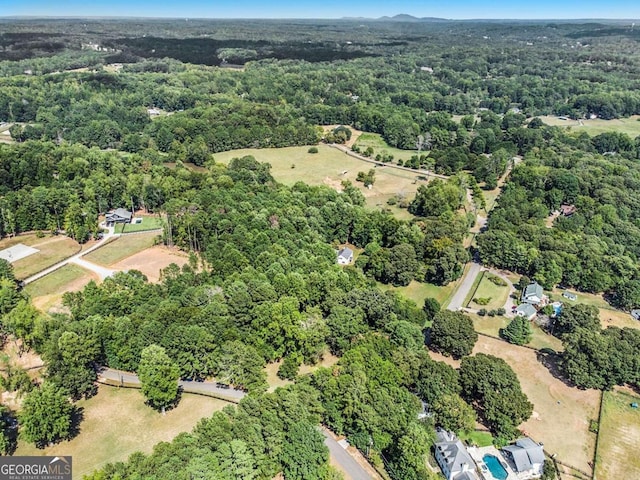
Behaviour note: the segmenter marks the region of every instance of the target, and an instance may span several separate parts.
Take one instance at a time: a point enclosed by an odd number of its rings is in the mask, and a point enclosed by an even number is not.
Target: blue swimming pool
[[[483,460],[486,465],[494,478],[498,480],[504,480],[508,477],[508,473],[501,464],[498,458],[492,455],[487,454],[483,456]]]

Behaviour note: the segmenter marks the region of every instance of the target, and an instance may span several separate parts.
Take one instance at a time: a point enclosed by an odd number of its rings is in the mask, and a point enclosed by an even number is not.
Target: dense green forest
[[[433,444],[435,426],[467,433],[481,420],[499,446],[513,440],[533,409],[511,367],[498,357],[471,353],[478,337],[470,317],[445,310],[432,298],[419,305],[396,292],[380,290],[378,282],[403,287],[415,280],[444,286],[459,278],[473,254],[484,263],[525,275],[550,288],[559,284],[589,292],[605,292],[608,302],[627,311],[640,306],[640,166],[640,139],[616,131],[594,135],[546,125],[538,116],[619,118],[640,113],[638,35],[628,26],[537,22],[221,21],[0,20],[0,122],[10,124],[10,144],[0,144],[0,237],[31,231],[64,233],[82,243],[99,234],[98,216],[122,205],[164,215],[165,225],[160,241],[191,253],[188,265],[166,267],[158,283],[151,283],[138,271],[123,272],[63,296],[66,313],[46,314],[35,309],[6,262],[0,262],[0,306],[2,338],[17,337],[47,363],[43,381],[36,386],[22,369],[10,367],[2,378],[3,388],[24,394],[23,408],[17,415],[23,439],[43,447],[81,432],[75,401],[95,394],[99,366],[138,372],[150,407],[162,411],[180,401],[177,379],[215,379],[248,392],[238,406],[230,406],[147,455],[139,454],[94,473],[91,479],[150,478],[271,479],[281,471],[286,479],[337,479],[318,427],[321,423],[349,440],[395,480],[435,478],[424,462]],[[386,155],[379,160],[448,176],[419,185],[402,221],[385,209],[367,207],[362,190],[345,180],[339,190],[299,182],[287,187],[273,177],[270,165],[242,155],[223,166],[214,154],[234,149],[315,145],[321,141],[344,143],[351,131],[343,127],[324,135],[321,126],[338,124],[380,135],[388,146],[418,152],[403,162]],[[640,382],[637,329],[601,329],[595,309],[569,307],[552,332],[565,343],[560,365],[566,378],[578,387],[603,389]],[[296,383],[268,394],[264,365],[283,359],[279,375]],[[0,450],[10,453],[15,446],[10,411],[2,410]],[[471,251],[462,245],[478,213],[489,216]],[[359,249],[355,265],[336,265],[336,248],[346,243]],[[334,366],[298,376],[301,364],[316,365],[328,351],[340,357]],[[488,213],[483,191],[493,191],[508,171],[509,177],[493,210]],[[433,350],[462,360],[458,370],[430,358],[425,340]],[[576,207],[566,215],[551,215],[564,205]],[[371,184],[375,171],[360,176]]]

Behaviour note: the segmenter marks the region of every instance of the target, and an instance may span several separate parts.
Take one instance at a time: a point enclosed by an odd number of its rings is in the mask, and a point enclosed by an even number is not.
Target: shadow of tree
[[[564,373],[562,366],[562,355],[551,349],[542,349],[536,353],[536,359],[547,368],[553,377],[561,381],[566,385],[570,387],[577,387],[574,383],[568,379]]]
[[[84,418],[84,408],[75,406],[72,413],[71,417],[71,421],[68,439],[72,439],[81,433],[81,429],[80,426]]]

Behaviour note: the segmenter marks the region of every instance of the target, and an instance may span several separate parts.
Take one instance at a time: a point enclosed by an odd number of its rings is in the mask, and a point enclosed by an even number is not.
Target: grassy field
[[[226,165],[233,158],[251,155],[260,162],[266,162],[272,165],[271,173],[277,181],[291,186],[299,180],[311,185],[327,185],[340,191],[342,180],[348,180],[360,188],[366,199],[367,206],[387,208],[400,218],[409,218],[410,214],[405,210],[387,206],[387,200],[397,194],[411,200],[422,180],[417,180],[418,174],[388,167],[379,167],[347,155],[343,152],[325,145],[318,145],[318,154],[308,154],[308,147],[288,147],[275,149],[245,149],[223,152],[215,154],[215,160]],[[370,190],[355,180],[358,172],[376,169],[375,182]]]
[[[498,338],[500,329],[505,327],[510,323],[511,319],[503,316],[497,316],[493,317],[487,316],[483,317],[473,314],[468,315],[473,319],[475,331]],[[562,351],[563,349],[561,341],[555,337],[546,333],[537,325],[533,323],[532,328],[533,334],[532,339],[528,346],[537,349],[550,348],[556,351]]]
[[[164,223],[162,219],[156,216],[142,216],[143,222],[136,224],[118,224],[115,228],[115,233],[128,233],[144,231],[152,230],[156,230],[162,228]]]
[[[640,116],[633,116],[626,118],[607,120],[598,119],[590,120],[561,120],[557,117],[553,116],[542,116],[541,119],[545,124],[553,126],[570,127],[571,131],[578,132],[585,131],[593,136],[606,132],[615,131],[628,134],[633,139],[640,134]]]
[[[63,235],[53,236],[49,234],[39,239],[36,234],[27,234],[15,237],[3,239],[0,243],[0,250],[8,248],[17,244],[23,244],[38,249],[39,252],[19,260],[12,263],[16,278],[23,279],[28,277],[80,251],[81,247],[78,243],[70,238]]]
[[[493,437],[490,432],[480,431],[474,431],[467,434],[465,433],[461,434],[459,438],[464,441],[472,445],[480,447],[484,447],[493,445]]]
[[[201,418],[207,417],[229,404],[221,400],[203,396],[185,394],[176,409],[169,411],[163,416],[144,404],[144,399],[140,391],[100,386],[98,394],[89,400],[80,401],[77,405],[83,409],[83,420],[80,426],[81,431],[74,439],[40,450],[21,441],[14,455],[73,455],[73,477],[79,479],[105,464],[125,460],[135,451],[151,452],[153,446],[162,441],[171,441],[178,433],[191,431]]]
[[[76,264],[67,264],[51,273],[27,285],[24,290],[28,294],[32,297],[37,297],[51,295],[61,294],[68,290],[66,287],[69,283],[75,282],[85,277],[91,278],[91,273]]]
[[[157,236],[157,233],[151,233],[147,234],[138,234],[119,237],[85,256],[83,258],[89,261],[103,265],[109,266],[126,258],[134,254],[142,251],[152,246]]]
[[[412,155],[418,154],[417,150],[403,150],[389,146],[384,140],[380,134],[372,133],[367,133],[365,132],[360,135],[355,143],[360,149],[362,151],[366,150],[368,147],[372,147],[374,151],[373,157],[378,154],[392,154],[394,157],[394,162],[400,159],[405,160],[410,159]]]
[[[391,285],[385,285],[378,282],[378,286],[383,290],[391,290],[396,291],[405,297],[414,301],[420,307],[422,307],[426,298],[431,297],[435,298],[443,306],[448,300],[455,288],[457,282],[453,282],[446,286],[439,286],[431,284],[413,281],[408,285],[403,287],[395,287]]]
[[[619,391],[604,392],[602,414],[599,427],[598,448],[596,459],[596,478],[601,479],[634,478],[640,478],[640,456],[636,456],[638,447],[640,443],[640,410],[631,408],[630,404],[634,402],[640,403],[640,397]]]
[[[595,446],[595,435],[589,432],[589,421],[597,417],[600,395],[598,390],[581,390],[567,385],[553,374],[538,358],[537,352],[523,347],[512,345],[502,341],[481,336],[474,349],[474,353],[484,353],[502,358],[513,368],[521,383],[522,389],[534,406],[534,413],[528,421],[521,425],[520,429],[537,441],[544,443],[546,452],[557,455],[559,460],[585,471],[591,471],[590,464],[592,460]]]
[[[504,307],[510,292],[508,285],[500,286],[495,284],[488,279],[494,275],[485,272],[468,305],[471,308],[478,309],[483,308],[490,310]],[[481,305],[475,302],[474,299],[479,299],[482,298],[490,298],[489,304]]]

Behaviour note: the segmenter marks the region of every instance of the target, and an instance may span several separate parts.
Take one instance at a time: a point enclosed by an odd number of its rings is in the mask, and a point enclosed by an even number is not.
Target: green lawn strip
[[[476,431],[478,430],[468,433],[463,432],[459,436],[460,439],[468,444],[473,445],[480,447],[485,447],[493,445],[493,437],[490,432],[484,431]]]
[[[617,391],[604,392],[601,418],[598,431],[598,446],[596,454],[596,463],[595,470],[596,478],[606,479],[611,478],[640,478],[640,458],[637,454],[637,448],[640,441],[640,409],[633,409],[631,403],[640,403],[640,397]]]
[[[34,297],[63,293],[65,290],[66,285],[89,274],[89,272],[77,265],[71,264],[67,264],[51,273],[27,285],[24,290],[29,296]]]
[[[367,146],[373,148],[374,152],[373,157],[378,154],[383,154],[385,153],[394,155],[394,162],[400,159],[404,160],[408,160],[414,155],[418,154],[417,150],[404,150],[389,146],[384,140],[380,134],[372,133],[367,133],[365,132],[360,135],[355,143],[360,149],[362,151],[366,150]],[[423,154],[429,152],[422,152]]]
[[[103,265],[109,266],[134,254],[142,251],[154,245],[157,234],[151,233],[143,234],[129,235],[122,236],[90,253],[83,257],[86,260]]]
[[[446,286],[441,286],[420,282],[414,280],[409,285],[400,287],[378,283],[378,286],[383,290],[391,290],[396,291],[405,297],[414,301],[419,307],[423,306],[425,298],[431,297],[435,298],[442,306],[454,289],[454,282]]]
[[[78,401],[77,406],[82,409],[83,420],[80,426],[80,433],[73,440],[61,442],[45,449],[39,449],[20,440],[15,455],[71,455],[73,459],[73,479],[79,479],[108,463],[124,461],[133,453],[139,451],[149,453],[158,442],[170,441],[181,432],[190,432],[201,418],[208,417],[230,404],[221,400],[199,395],[184,394],[177,407],[163,415],[145,405],[144,398],[139,390],[100,386],[98,394],[90,399]]]
[[[115,233],[129,233],[145,231],[161,229],[163,227],[164,223],[162,219],[157,217],[142,216],[142,223],[132,224],[118,224],[115,228]]]
[[[467,307],[468,305],[471,301],[476,296],[476,292],[485,274],[485,272],[483,269],[476,277],[468,294],[463,303],[463,306]]]
[[[469,308],[482,309],[491,310],[504,307],[506,301],[509,295],[509,287],[505,285],[503,286],[497,285],[490,280],[493,275],[486,272],[477,286],[475,293],[468,303]],[[491,298],[490,302],[485,305],[480,305],[473,300],[481,298]]]

